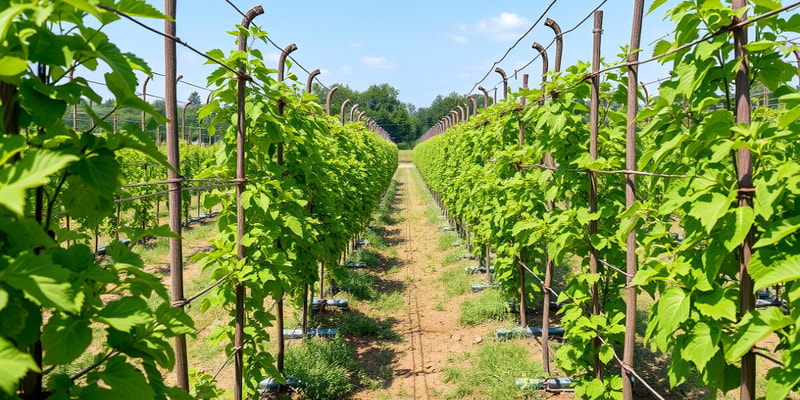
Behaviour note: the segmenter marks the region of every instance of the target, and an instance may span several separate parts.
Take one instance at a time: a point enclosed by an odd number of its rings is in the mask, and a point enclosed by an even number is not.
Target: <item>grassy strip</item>
[[[509,319],[510,315],[507,303],[502,293],[498,290],[489,289],[483,292],[478,297],[466,299],[461,305],[459,320],[459,324],[467,326],[472,326],[480,324],[490,320],[504,321]]]
[[[516,378],[544,378],[546,374],[539,363],[531,359],[529,353],[526,348],[512,342],[489,341],[478,349],[476,353],[460,355],[449,360],[453,365],[449,365],[443,368],[443,380],[451,386],[441,394],[441,398],[448,399],[478,398],[501,399],[538,398],[535,393],[519,389],[515,384]]]

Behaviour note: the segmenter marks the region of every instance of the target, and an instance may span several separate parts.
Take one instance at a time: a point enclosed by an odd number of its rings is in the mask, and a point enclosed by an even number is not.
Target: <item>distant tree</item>
[[[188,105],[192,106],[196,106],[201,105],[202,101],[197,91],[193,91],[190,95],[188,99]]]

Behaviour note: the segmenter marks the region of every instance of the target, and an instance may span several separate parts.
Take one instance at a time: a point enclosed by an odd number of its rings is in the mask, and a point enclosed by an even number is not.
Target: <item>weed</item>
[[[354,389],[350,379],[360,368],[349,346],[339,338],[330,341],[314,339],[306,340],[299,346],[291,347],[286,351],[285,374],[299,380],[306,395],[314,399],[338,399],[343,398],[350,394]]]
[[[380,265],[380,254],[376,251],[372,249],[362,249],[354,252],[348,257],[348,262],[362,262],[366,263],[367,267],[375,267]]]
[[[472,277],[459,268],[455,268],[444,272],[440,277],[440,285],[443,289],[443,291],[447,298],[450,298],[468,293],[471,289]]]
[[[353,270],[345,270],[343,273],[345,274],[345,278],[338,283],[339,288],[343,291],[349,292],[354,298],[362,300],[374,300],[379,295],[375,287],[377,278],[365,272]]]
[[[501,292],[497,290],[485,290],[479,297],[466,299],[461,305],[461,312],[459,318],[459,324],[468,326],[477,325],[489,320],[494,320],[503,321],[509,319],[509,311],[508,306]]]
[[[508,399],[523,398],[530,398],[531,393],[518,389],[515,384],[515,379],[520,377],[543,378],[547,375],[539,363],[530,359],[529,352],[522,346],[509,342],[489,341],[478,349],[474,355],[467,354],[457,357],[456,361],[462,361],[467,366],[451,365],[443,368],[443,381],[453,385],[449,390],[445,392],[443,397],[447,399],[474,398]]]
[[[456,263],[460,261],[460,255],[464,252],[457,250],[453,250],[449,252],[448,252],[443,259],[442,264],[444,266],[451,265]]]
[[[459,236],[454,232],[445,232],[440,235],[438,244],[437,249],[439,251],[445,251],[453,247],[453,243],[459,240]]]
[[[378,310],[382,312],[394,312],[406,309],[405,308],[405,303],[400,291],[396,291],[388,294],[384,293],[379,294],[378,298],[373,302],[373,306]]]
[[[382,228],[380,229],[369,227],[365,229],[362,235],[364,240],[368,241],[369,245],[377,249],[386,249],[386,244],[382,234],[386,231]]]

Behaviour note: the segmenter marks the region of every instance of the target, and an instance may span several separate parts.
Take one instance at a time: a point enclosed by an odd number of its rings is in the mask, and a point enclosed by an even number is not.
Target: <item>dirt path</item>
[[[458,324],[460,303],[469,295],[450,297],[443,295],[441,275],[444,271],[443,260],[447,252],[438,248],[441,232],[439,220],[432,224],[429,210],[431,201],[415,167],[410,162],[401,162],[396,178],[400,183],[396,205],[396,218],[399,222],[387,228],[387,242],[396,244],[391,252],[396,252],[400,272],[394,276],[384,274],[383,279],[401,279],[405,309],[394,316],[398,321],[393,329],[402,337],[401,341],[388,345],[395,357],[391,364],[392,378],[388,386],[378,391],[360,392],[354,397],[360,399],[432,399],[441,398],[448,388],[443,381],[442,370],[461,354],[475,351],[477,347],[491,336],[494,329],[508,323],[488,323],[473,327],[465,327]],[[540,357],[536,341],[531,341],[528,346],[532,357]],[[460,268],[467,262],[463,262],[445,269]]]

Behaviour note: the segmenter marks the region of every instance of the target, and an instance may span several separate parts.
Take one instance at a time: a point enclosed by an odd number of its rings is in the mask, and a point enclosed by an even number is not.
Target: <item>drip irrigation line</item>
[[[196,49],[176,36],[170,35],[155,29],[139,21],[127,14],[106,5],[101,4],[99,7],[106,10],[114,13],[124,18],[129,20],[143,28],[151,32],[168,39],[183,46],[198,55],[208,60],[221,66],[234,74],[241,79],[248,79],[248,77],[241,74],[236,70],[230,67],[224,63]]]
[[[625,364],[617,354],[613,347],[614,346],[610,346],[613,356],[623,369],[629,372],[641,382],[654,396],[660,400],[665,400],[663,396],[662,396],[654,389],[634,370],[632,366]],[[602,337],[598,336],[596,337],[604,344],[608,344]]]
[[[526,32],[522,36],[518,38],[512,46],[508,48],[501,58],[493,63],[489,70],[480,81],[476,82],[472,88],[467,94],[473,93],[476,88],[493,72],[495,67],[504,60],[517,45],[534,29],[545,16],[548,11],[559,1],[557,0],[553,0]]]
[[[219,367],[215,373],[212,378],[212,381],[215,381],[218,376],[223,370],[230,362],[237,353],[239,351],[241,351],[241,349],[234,348],[230,355],[229,356],[223,364]]]

